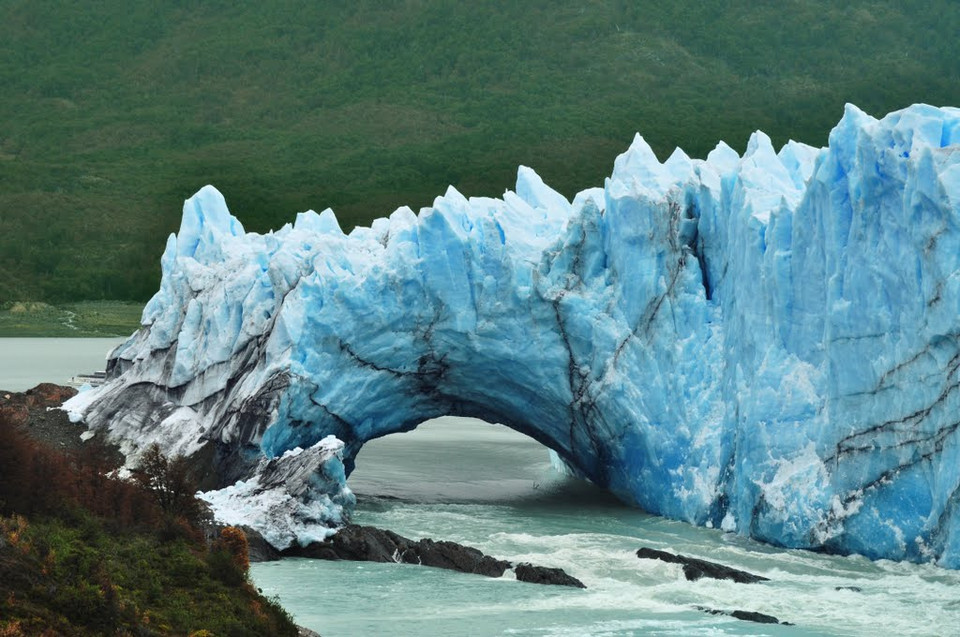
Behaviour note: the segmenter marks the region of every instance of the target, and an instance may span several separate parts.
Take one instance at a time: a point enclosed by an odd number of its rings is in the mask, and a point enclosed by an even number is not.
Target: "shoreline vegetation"
[[[848,101],[877,117],[913,103],[960,104],[960,14],[950,0],[881,3],[859,0],[779,3],[625,2],[532,2],[278,3],[122,3],[111,0],[99,3],[8,2],[0,28],[0,122],[0,301],[68,302],[83,299],[146,300],[157,289],[163,240],[179,226],[182,202],[208,182],[219,188],[246,229],[259,232],[279,227],[305,209],[332,207],[345,231],[389,214],[399,206],[426,207],[451,184],[467,196],[498,196],[515,184],[517,165],[528,165],[565,197],[599,184],[639,131],[663,161],[677,146],[693,157],[704,157],[721,139],[742,153],[752,131],[764,130],[778,147],[790,139],[821,147]]]
[[[126,337],[138,329],[143,307],[143,303],[118,301],[85,301],[56,305],[35,301],[16,301],[0,305],[0,337]]]
[[[249,556],[245,537],[238,529],[211,527],[193,494],[194,486],[175,459],[135,469],[133,481],[110,477],[117,464],[116,450],[92,440],[79,448],[63,451],[50,427],[42,428],[48,436],[37,436],[35,419],[61,418],[60,435],[69,435],[65,413],[47,409],[58,405],[75,390],[44,383],[25,393],[0,392],[0,574],[0,635],[62,635],[79,636],[113,634],[210,636],[215,635],[303,635],[277,600],[263,597],[249,581]]]

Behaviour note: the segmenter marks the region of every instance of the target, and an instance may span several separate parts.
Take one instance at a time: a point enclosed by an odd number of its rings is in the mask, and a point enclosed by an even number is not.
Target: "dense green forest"
[[[663,158],[676,146],[701,157],[721,139],[742,151],[752,130],[763,129],[779,144],[790,138],[821,146],[848,101],[877,116],[915,102],[960,105],[960,9],[953,0],[862,0],[572,1],[414,0],[387,3],[280,0],[262,3],[186,0],[160,3],[134,0],[66,3],[54,0],[0,0],[0,309],[17,301],[63,302],[84,299],[146,299],[157,287],[164,237],[178,227],[182,201],[207,182],[217,186],[248,230],[277,228],[303,209],[333,207],[345,230],[389,213],[400,205],[425,206],[451,183],[467,195],[497,196],[512,185],[518,163],[529,165],[567,196],[601,181],[638,130]]]

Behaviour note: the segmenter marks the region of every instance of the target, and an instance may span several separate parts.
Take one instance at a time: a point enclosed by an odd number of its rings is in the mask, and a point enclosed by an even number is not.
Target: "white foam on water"
[[[443,470],[431,478],[418,453],[400,454],[393,465],[372,468],[400,499],[378,499],[375,492],[360,497],[355,522],[387,528],[407,537],[445,539],[472,546],[498,558],[560,568],[587,584],[586,590],[518,583],[512,574],[496,579],[404,565],[358,564],[295,561],[253,566],[254,580],[268,593],[277,595],[302,623],[325,634],[512,635],[558,636],[611,635],[876,635],[878,625],[889,635],[941,635],[960,624],[960,574],[928,565],[871,561],[859,556],[843,557],[770,547],[735,535],[654,517],[621,505],[597,488],[555,475],[545,480],[540,466],[500,466],[516,460],[516,452],[538,459],[536,443],[493,428],[485,445],[483,429],[470,422],[459,447],[456,443],[457,428],[425,427],[421,441],[399,436],[398,448],[408,450],[421,443],[442,445],[446,465],[468,464],[483,467],[481,476],[460,475],[453,491],[445,484]],[[689,583],[678,565],[636,558],[636,550],[643,546],[697,557],[769,577],[770,583],[745,584],[707,579]],[[696,607],[725,611],[744,610],[770,614],[795,626],[764,625],[703,612]],[[500,474],[506,486],[500,499],[490,496]],[[506,456],[501,445],[532,445]],[[386,445],[375,461],[391,462],[390,448]],[[471,491],[470,478],[477,477],[476,489]],[[360,484],[375,484],[361,475]]]
[[[584,532],[575,505],[567,520],[578,532],[561,533],[565,512],[554,510],[538,515],[525,510],[519,525],[510,507],[489,505],[430,505],[391,503],[382,511],[360,514],[358,521],[387,527],[407,536],[449,539],[473,546],[501,559],[562,568],[588,585],[586,590],[541,587],[515,582],[511,576],[495,580],[442,572],[430,573],[429,578],[455,578],[429,594],[400,587],[397,592],[423,608],[418,633],[435,635],[431,627],[449,629],[448,620],[476,617],[499,618],[508,626],[514,613],[529,613],[548,623],[500,631],[496,622],[471,634],[561,635],[692,634],[777,634],[874,635],[878,621],[892,634],[915,635],[937,634],[960,620],[960,608],[954,591],[960,590],[960,575],[933,566],[870,561],[860,557],[841,557],[780,550],[723,534],[641,515],[621,523],[621,533],[610,527],[603,533]],[[707,579],[688,583],[678,565],[636,558],[635,551],[643,545],[719,562],[769,577],[771,582],[750,585]],[[743,610],[765,613],[793,623],[795,627],[759,625],[698,611],[697,606],[724,611]],[[487,597],[462,590],[463,585],[497,592]],[[492,529],[524,525],[523,531]],[[841,590],[837,587],[859,587],[861,591]],[[628,619],[611,621],[610,614]]]

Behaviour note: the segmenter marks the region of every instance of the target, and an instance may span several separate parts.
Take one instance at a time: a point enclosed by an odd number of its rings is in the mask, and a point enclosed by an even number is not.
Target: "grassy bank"
[[[85,301],[58,305],[52,305],[41,302],[8,302],[0,307],[0,337],[97,337],[128,336],[138,328],[143,305],[139,303],[112,301]]]
[[[404,205],[426,206],[451,183],[467,195],[498,195],[512,184],[517,164],[530,165],[566,196],[599,183],[638,130],[663,159],[677,146],[701,157],[722,138],[742,151],[752,130],[764,129],[778,145],[790,138],[821,146],[849,101],[877,116],[913,103],[960,104],[960,14],[952,0],[769,2],[499,1],[408,0],[401,2],[119,2],[69,4],[50,0],[6,0],[0,28],[0,214],[0,300],[146,299],[157,287],[163,240],[178,227],[181,202],[207,182],[217,186],[249,230],[276,228],[302,209],[333,207],[346,230]]]

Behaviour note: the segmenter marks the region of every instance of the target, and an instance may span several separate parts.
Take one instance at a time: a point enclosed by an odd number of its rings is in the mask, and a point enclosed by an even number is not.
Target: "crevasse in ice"
[[[140,330],[111,354],[110,383],[76,398],[66,407],[94,428],[107,428],[132,453],[155,440],[171,452],[193,453],[206,446],[222,486],[251,476],[262,461],[336,435],[348,473],[362,443],[441,415],[467,415],[505,424],[543,442],[576,472],[650,512],[733,531],[776,544],[939,563],[956,569],[960,562],[960,110],[917,105],[876,120],[850,105],[823,150],[791,142],[777,152],[762,132],[752,136],[743,157],[722,143],[702,161],[677,151],[661,164],[640,136],[616,162],[603,187],[583,191],[570,203],[527,168],[519,168],[516,189],[500,198],[467,198],[452,188],[417,215],[407,207],[345,235],[331,210],[298,214],[295,222],[267,235],[246,233],[215,188],[206,187],[185,203],[181,230],[166,243],[161,288],[145,309]]]

